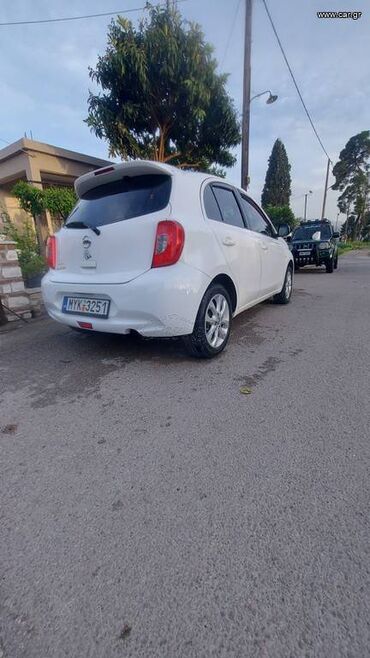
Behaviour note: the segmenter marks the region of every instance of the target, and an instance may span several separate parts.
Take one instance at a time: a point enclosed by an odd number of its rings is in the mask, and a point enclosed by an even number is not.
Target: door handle
[[[235,246],[236,243],[235,242],[230,236],[226,236],[222,241],[225,246]]]
[[[268,246],[262,242],[260,243],[261,249],[266,251],[268,250]]]

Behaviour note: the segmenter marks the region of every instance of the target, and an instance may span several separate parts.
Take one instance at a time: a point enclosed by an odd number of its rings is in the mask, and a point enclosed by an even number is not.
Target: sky
[[[88,66],[95,67],[98,55],[105,51],[107,30],[111,17],[102,17],[65,23],[19,26],[0,26],[0,78],[1,82],[0,139],[10,143],[27,134],[36,140],[104,158],[108,157],[108,145],[94,136],[85,124],[88,90],[93,87],[88,74]],[[334,163],[351,135],[370,128],[370,78],[369,55],[370,33],[370,4],[368,0],[339,0],[267,0],[269,9],[308,108],[325,147]],[[291,207],[298,217],[303,216],[304,194],[311,190],[308,200],[308,218],[320,217],[327,161],[307,119],[282,56],[261,0],[254,0],[252,35],[252,95],[269,89],[279,97],[273,105],[266,105],[267,95],[252,101],[250,133],[250,194],[260,203],[268,159],[275,139],[279,137],[284,142],[291,165],[292,187]],[[208,41],[213,44],[220,71],[229,73],[228,90],[239,113],[242,108],[244,0],[185,0],[178,5],[185,19],[200,23]],[[144,0],[52,0],[1,0],[0,22],[49,18],[125,10],[145,6]],[[315,12],[323,10],[352,10],[363,11],[360,19],[318,19]],[[329,189],[326,216],[337,223],[337,193]],[[240,185],[240,147],[236,150],[237,164],[227,172],[227,180]],[[142,10],[127,14],[135,23],[144,15]],[[335,181],[331,175],[329,185]],[[339,224],[345,219],[340,215]]]

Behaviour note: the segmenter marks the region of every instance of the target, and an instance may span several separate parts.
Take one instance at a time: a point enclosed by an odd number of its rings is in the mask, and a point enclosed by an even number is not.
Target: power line
[[[31,20],[19,21],[1,22],[0,27],[3,26],[24,25],[39,24],[53,23],[86,19],[124,14],[141,11],[147,8],[145,7],[140,7],[123,10],[118,10],[111,12],[106,12],[87,15],[62,17],[58,18],[46,19]],[[188,0],[177,0],[177,2],[184,2]],[[165,3],[159,3],[161,5]]]
[[[239,0],[237,5],[233,19],[227,41],[223,56],[221,61],[220,68],[222,69],[230,44],[231,40],[233,34],[237,16],[239,11],[240,3],[241,5],[241,0]]]
[[[118,10],[114,12],[107,12],[95,14],[78,16],[70,17],[65,17],[50,19],[43,19],[26,21],[22,21],[4,22],[0,23],[0,26],[24,25],[37,24],[53,23],[58,22],[78,20],[100,17],[108,16],[138,11],[145,8],[143,7],[140,8],[130,9],[123,11]]]
[[[306,114],[308,118],[312,128],[323,151],[331,163],[331,159],[326,150],[315,126],[308,110],[305,103],[292,70],[283,47],[278,34],[272,18],[266,3],[266,0],[262,0],[268,17],[277,40],[281,51],[287,66],[300,99]]]

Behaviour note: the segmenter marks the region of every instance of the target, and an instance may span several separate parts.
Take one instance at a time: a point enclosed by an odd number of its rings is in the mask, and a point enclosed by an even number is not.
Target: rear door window
[[[237,227],[245,228],[243,218],[236,199],[234,193],[231,189],[214,185],[213,184],[212,188],[221,212],[224,223]]]
[[[68,218],[65,225],[70,228],[77,228],[86,223],[92,226],[102,226],[153,213],[162,210],[168,205],[171,191],[171,176],[150,174],[138,176],[125,176],[120,180],[107,183],[91,189],[80,199]]]
[[[216,200],[211,186],[207,185],[204,192],[204,205],[207,217],[213,220],[222,222],[222,218],[219,207]]]
[[[267,220],[263,217],[261,213],[257,210],[243,194],[241,194],[240,197],[243,210],[247,220],[248,228],[253,231],[259,233],[266,235],[273,238],[273,232],[271,227]]]

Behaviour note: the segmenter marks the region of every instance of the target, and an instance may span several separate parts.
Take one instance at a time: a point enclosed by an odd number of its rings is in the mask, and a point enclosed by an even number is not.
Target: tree
[[[338,199],[338,207],[341,212],[354,215],[354,220],[351,224],[350,229],[347,233],[353,239],[358,239],[360,236],[364,227],[364,222],[368,207],[370,160],[370,131],[363,131],[350,138],[345,147],[341,152],[338,161],[332,170],[335,177],[335,183],[332,187],[333,190],[339,190],[341,194]]]
[[[203,33],[197,24],[186,24],[175,7],[167,3],[166,7],[147,5],[148,16],[136,29],[129,20],[119,17],[111,23],[108,34],[108,43],[105,55],[99,56],[95,71],[90,68],[90,78],[102,88],[102,93],[94,94],[90,92],[88,102],[89,113],[86,122],[96,135],[108,141],[110,155],[130,159],[145,158],[169,163],[182,167],[209,170],[212,166],[231,167],[236,160],[230,149],[240,142],[240,127],[235,108],[225,88],[228,76],[217,74],[217,63],[212,54],[213,48],[205,42]]]
[[[44,210],[43,194],[43,190],[35,187],[25,181],[19,180],[12,189],[12,193],[18,200],[21,208],[32,216],[34,223],[40,251],[41,255],[44,256],[46,251],[42,233],[42,220],[41,216]]]
[[[362,227],[362,236],[363,240],[369,241],[370,239],[370,210],[367,210],[365,214]]]
[[[59,218],[63,221],[65,221],[75,205],[77,201],[77,197],[73,189],[68,187],[51,187],[43,189],[43,198],[44,208],[50,211],[55,216]]]
[[[39,273],[45,271],[45,259],[41,256],[37,238],[30,219],[27,218],[23,221],[22,226],[18,226],[10,220],[9,214],[3,209],[0,209],[0,215],[2,222],[2,231],[7,238],[15,242],[18,255],[18,259],[21,269],[23,278],[26,279]]]
[[[290,172],[291,166],[289,163],[285,147],[283,143],[280,139],[276,139],[269,159],[261,201],[264,208],[268,206],[289,206],[291,191],[291,179]]]
[[[353,236],[355,229],[356,220],[356,216],[352,214],[353,215],[348,215],[346,220],[343,224],[341,230],[341,235],[345,236],[347,240],[348,238],[353,239],[351,236]]]
[[[77,200],[77,198],[73,189],[64,187],[37,188],[25,181],[18,181],[11,191],[17,198],[22,209],[32,216],[35,226],[39,249],[39,252],[44,258],[45,254],[45,246],[42,234],[41,223],[41,218],[42,214],[45,210],[49,210],[52,214],[58,217],[63,221],[68,217]]]
[[[293,229],[299,223],[290,207],[288,205],[284,206],[265,206],[265,211],[276,228],[278,228],[281,224],[285,223],[289,224],[290,228]]]

